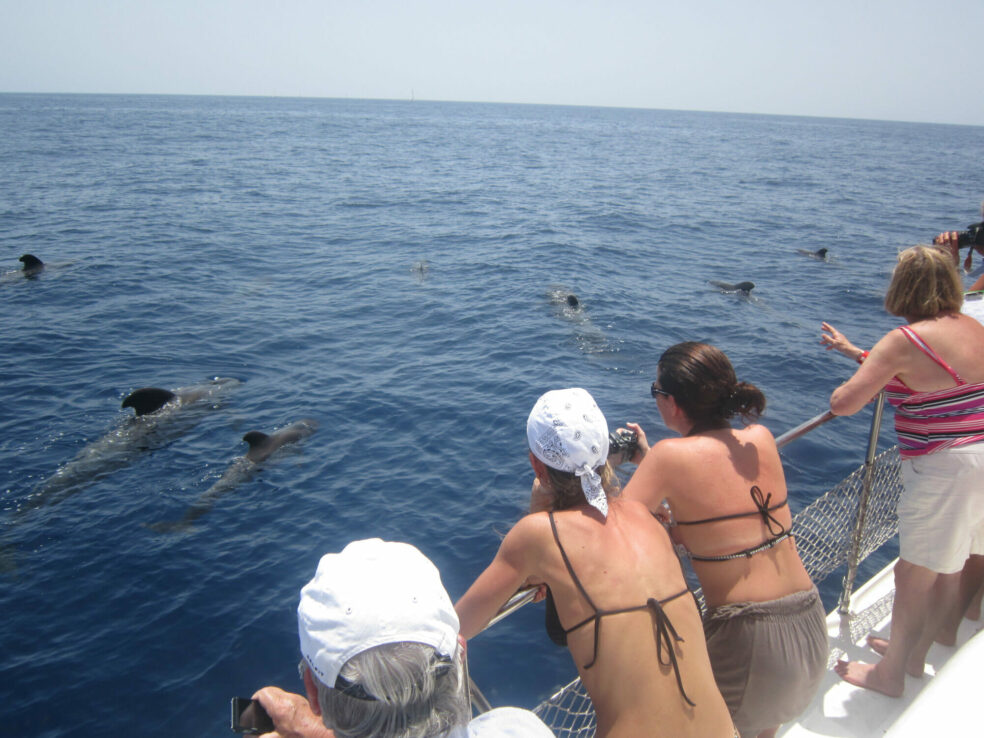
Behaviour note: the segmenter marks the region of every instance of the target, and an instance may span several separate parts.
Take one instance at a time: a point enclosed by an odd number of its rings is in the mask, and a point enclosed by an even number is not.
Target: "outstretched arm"
[[[904,368],[903,360],[908,342],[899,330],[892,330],[871,349],[870,353],[852,377],[833,391],[830,400],[830,410],[837,415],[850,415],[860,410],[880,392],[888,382]]]
[[[455,605],[460,623],[460,634],[468,640],[481,632],[510,597],[533,577],[536,572],[535,562],[539,557],[539,545],[536,531],[546,520],[546,514],[528,515],[519,521],[506,536],[493,560]]]

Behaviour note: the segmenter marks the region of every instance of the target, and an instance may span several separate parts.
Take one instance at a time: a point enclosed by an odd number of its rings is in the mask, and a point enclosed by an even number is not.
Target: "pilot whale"
[[[796,249],[797,253],[818,260],[823,261],[827,260],[828,248],[821,248],[815,251],[811,251],[804,249]]]
[[[135,415],[121,421],[115,428],[85,447],[72,459],[63,465],[50,477],[38,486],[18,508],[18,513],[22,514],[29,510],[56,503],[79,491],[88,484],[125,466],[143,451],[164,447],[197,424],[208,410],[215,408],[225,391],[240,384],[239,380],[231,378],[216,378],[206,382],[172,390],[153,387],[146,387],[133,391],[124,398],[120,407],[134,409]]]
[[[730,293],[740,293],[747,296],[755,286],[753,282],[747,281],[740,282],[734,284],[710,279],[708,283],[718,288],[723,292]]]
[[[12,284],[17,282],[21,282],[25,279],[33,280],[45,269],[46,265],[36,256],[29,254],[25,254],[18,258],[22,265],[22,269],[8,270],[0,273],[0,284]]]
[[[312,419],[302,419],[268,435],[256,430],[245,433],[242,440],[250,446],[246,454],[233,460],[219,479],[190,506],[181,519],[174,521],[165,521],[149,524],[147,527],[158,532],[176,532],[189,528],[193,522],[211,510],[217,500],[233,491],[236,487],[252,478],[259,465],[284,446],[297,443],[313,434],[319,425]]]
[[[25,276],[33,276],[41,272],[44,268],[44,263],[37,257],[31,254],[25,254],[18,258],[23,264],[22,270]]]
[[[603,331],[592,321],[590,313],[584,301],[566,286],[558,285],[549,287],[546,294],[555,314],[572,324],[574,328],[574,340],[583,353],[592,355],[601,354],[611,351],[613,347],[610,341]]]

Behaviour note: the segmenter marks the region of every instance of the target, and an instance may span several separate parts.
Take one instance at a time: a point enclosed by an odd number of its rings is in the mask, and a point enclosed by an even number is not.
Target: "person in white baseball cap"
[[[339,553],[323,555],[314,578],[301,590],[298,614],[301,666],[308,699],[269,686],[254,694],[272,718],[277,731],[266,735],[287,738],[490,738],[494,736],[522,738],[551,738],[552,732],[530,711],[501,707],[472,719],[463,640],[459,638],[459,621],[435,565],[410,544],[370,539],[351,543]]]
[[[597,721],[596,737],[672,735],[676,738],[732,738],[737,734],[712,674],[699,613],[666,530],[639,501],[622,499],[608,459],[609,433],[605,417],[587,390],[571,388],[544,393],[537,401],[526,422],[531,464],[535,475],[530,514],[518,521],[504,538],[493,561],[455,605],[464,637],[473,638],[520,587],[539,584],[547,585],[547,631],[553,641],[568,648],[595,709]]]

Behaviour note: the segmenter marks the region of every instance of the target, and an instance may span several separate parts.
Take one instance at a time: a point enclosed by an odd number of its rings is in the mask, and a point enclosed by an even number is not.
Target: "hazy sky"
[[[984,0],[427,0],[0,0],[0,91],[219,94],[453,100],[614,106],[828,116],[984,125],[984,96],[977,88],[984,70]]]

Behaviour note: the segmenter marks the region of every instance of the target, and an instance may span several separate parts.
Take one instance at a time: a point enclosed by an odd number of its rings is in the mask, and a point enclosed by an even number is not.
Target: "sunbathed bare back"
[[[672,666],[659,664],[654,614],[648,609],[602,616],[598,631],[598,647],[595,653],[596,627],[592,622],[567,634],[568,647],[596,710],[599,736],[619,737],[656,735],[729,738],[732,734],[731,718],[713,680],[699,615],[692,597],[684,591],[687,587],[667,534],[641,504],[613,498],[605,521],[586,505],[555,513],[556,530],[578,579],[598,610],[614,610],[645,605],[649,599],[666,600],[663,612],[682,640],[674,649],[683,689],[696,707],[688,707]],[[571,578],[554,539],[547,513],[535,513],[518,522],[504,542],[499,555],[512,562],[531,561],[531,575],[550,586],[562,626],[568,629],[595,614]],[[456,606],[466,638],[477,627],[470,613],[481,611],[480,594],[483,587],[482,576]],[[515,544],[525,547],[523,559],[516,559],[509,551]]]
[[[984,345],[984,327],[975,319],[965,315],[949,313],[931,319],[912,322],[910,326],[965,382],[972,384],[984,382],[984,355],[981,350]],[[904,366],[898,375],[912,390],[923,392],[952,387],[954,382],[951,376],[935,362],[902,336],[900,331],[894,331],[890,334],[892,346],[904,354]]]
[[[788,496],[780,459],[771,433],[761,425],[752,425],[742,429],[720,429],[692,436],[662,440],[650,449],[624,491],[625,497],[643,502],[650,510],[657,511],[662,500],[666,499],[677,521],[690,521],[755,512],[756,506],[750,494],[751,487],[757,487],[773,509],[770,514],[777,522],[771,527],[757,514],[692,526],[678,525],[672,529],[673,537],[692,553],[708,557],[728,555],[758,546],[773,537],[779,528],[790,530],[792,522],[789,506],[775,507]],[[709,606],[713,607],[730,602],[767,601],[810,589],[813,585],[796,552],[794,538],[786,538],[770,549],[726,561],[691,561]]]
[[[671,668],[658,664],[653,617],[648,610],[614,615],[602,618],[597,661],[589,670],[584,668],[594,654],[594,627],[579,628],[568,636],[568,645],[598,715],[599,735],[628,736],[664,734],[678,736],[731,735],[730,717],[713,683],[699,615],[692,597],[686,594],[663,605],[666,616],[683,641],[675,647],[682,686],[697,708],[687,708]],[[614,501],[605,525],[577,510],[556,513],[558,533],[577,576],[598,608],[615,609],[645,604],[649,598],[665,601],[687,587],[669,539],[643,506],[624,501]],[[592,609],[576,589],[558,555],[546,566],[562,624],[567,628],[593,614]]]

